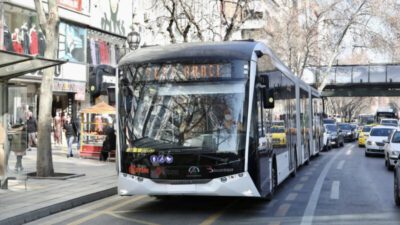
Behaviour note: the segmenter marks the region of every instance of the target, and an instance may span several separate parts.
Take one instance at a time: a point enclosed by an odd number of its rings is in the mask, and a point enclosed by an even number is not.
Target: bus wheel
[[[298,166],[297,159],[297,155],[295,152],[294,157],[294,163],[295,161],[294,169],[291,174],[292,177],[295,177],[297,173],[297,164]]]
[[[273,197],[275,193],[277,186],[277,174],[276,163],[274,159],[273,164],[271,168],[271,188],[270,192],[266,197],[267,200],[272,200]]]

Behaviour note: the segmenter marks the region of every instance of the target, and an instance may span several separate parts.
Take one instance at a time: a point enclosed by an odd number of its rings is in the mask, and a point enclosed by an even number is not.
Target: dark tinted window
[[[400,143],[400,131],[396,131],[393,135],[392,139],[392,143]]]
[[[375,128],[371,130],[370,135],[371,136],[389,136],[393,130],[394,129],[384,128]]]
[[[348,124],[338,124],[339,129],[346,130],[351,130],[351,126]]]
[[[285,133],[285,131],[283,127],[272,127],[271,130],[272,133]]]
[[[323,122],[325,124],[334,124],[337,122],[333,119],[324,119]]]
[[[362,132],[371,132],[369,131],[373,128],[369,126],[367,126],[363,128]]]
[[[326,129],[331,132],[336,132],[337,130],[337,129],[336,125],[332,124],[328,124],[330,125],[326,125]]]

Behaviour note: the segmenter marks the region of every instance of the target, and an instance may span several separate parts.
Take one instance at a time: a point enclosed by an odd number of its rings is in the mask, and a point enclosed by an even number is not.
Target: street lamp
[[[127,41],[128,43],[129,49],[134,50],[138,48],[140,43],[140,35],[139,33],[135,31],[130,31],[132,32],[128,33],[127,37]]]

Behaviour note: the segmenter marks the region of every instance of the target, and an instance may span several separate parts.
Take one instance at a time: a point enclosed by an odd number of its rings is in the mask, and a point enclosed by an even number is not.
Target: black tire
[[[365,152],[365,156],[368,157],[369,157],[369,153]]]
[[[272,177],[271,180],[272,184],[271,185],[272,187],[270,192],[266,197],[266,199],[270,201],[273,197],[275,193],[277,186],[277,176],[276,163],[274,159],[273,164],[271,168],[271,173]]]
[[[386,166],[387,170],[390,170],[390,165],[387,159],[386,158],[385,156],[385,168]]]
[[[358,147],[361,148],[363,146],[359,144],[358,143]]]
[[[297,164],[298,166],[297,158],[297,154],[295,151],[294,158],[295,162],[294,169],[291,174],[292,177],[296,177],[297,173]]]
[[[394,196],[395,202],[397,206],[400,206],[399,186],[399,182],[398,181],[396,171],[394,174]]]

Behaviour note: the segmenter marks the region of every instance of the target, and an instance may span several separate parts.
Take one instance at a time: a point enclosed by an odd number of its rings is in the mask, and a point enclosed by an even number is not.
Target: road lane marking
[[[271,221],[273,222],[269,222],[268,225],[279,225],[282,223],[279,221]]]
[[[337,168],[338,170],[342,170],[345,162],[345,160],[341,160],[338,164]]]
[[[294,189],[295,191],[299,191],[303,188],[304,184],[298,184],[296,185],[295,185]]]
[[[339,199],[339,195],[340,181],[333,181],[332,185],[331,190],[330,198],[333,199]]]
[[[331,167],[333,163],[342,153],[342,151],[336,153],[325,165],[317,180],[309,199],[308,203],[305,210],[301,221],[301,225],[311,225],[316,208],[319,198],[323,183],[327,175],[327,174]]]
[[[81,206],[85,208],[83,208],[78,211],[79,210],[73,210],[73,208],[71,209],[72,211],[67,214],[61,214],[55,218],[53,219],[47,220],[43,223],[40,224],[43,225],[50,225],[58,223],[62,223],[61,222],[80,215],[91,212],[92,211],[96,211],[100,208],[108,205],[113,204],[121,200],[122,199],[118,200],[119,196],[113,196],[106,199],[98,201],[93,203],[88,206]]]
[[[97,212],[85,217],[79,219],[71,223],[68,224],[71,225],[78,225],[88,221],[97,217],[103,214],[108,212],[112,212],[114,210],[124,206],[143,199],[144,198],[149,197],[147,196],[138,196],[134,198],[133,198],[105,209],[101,211]]]
[[[304,182],[308,180],[310,178],[307,176],[303,176],[305,177],[301,177],[300,180],[302,182]]]
[[[131,222],[136,223],[148,225],[159,225],[159,224],[146,221],[136,219],[132,218],[130,218],[116,214],[117,213],[107,212],[106,214],[114,217],[120,219]]]
[[[226,210],[235,204],[238,200],[236,200],[231,203],[227,205],[227,206],[215,213],[210,216],[201,223],[198,225],[210,225],[214,223]]]
[[[346,154],[346,155],[350,155],[352,151],[351,150],[351,149],[347,151]]]
[[[290,193],[286,198],[285,200],[288,201],[293,201],[297,198],[298,194],[296,193]]]
[[[277,217],[284,217],[287,213],[291,205],[291,204],[286,203],[284,204],[283,204],[280,206],[279,207],[275,213],[274,216]]]

